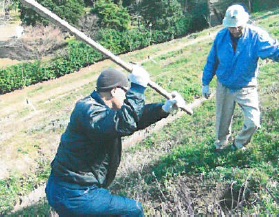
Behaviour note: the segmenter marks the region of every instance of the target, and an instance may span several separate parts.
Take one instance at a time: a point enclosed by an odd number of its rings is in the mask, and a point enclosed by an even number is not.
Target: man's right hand
[[[203,98],[204,96],[207,100],[209,98],[211,93],[209,85],[203,85],[202,88],[202,92]]]
[[[134,65],[133,68],[132,72],[129,76],[129,78],[130,82],[140,85],[144,87],[148,87],[147,86],[150,81],[150,76],[148,72],[142,67],[138,65]]]

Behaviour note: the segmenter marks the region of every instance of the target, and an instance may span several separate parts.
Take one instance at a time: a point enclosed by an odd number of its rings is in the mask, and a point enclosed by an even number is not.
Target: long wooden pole
[[[129,72],[132,72],[133,67],[132,66],[132,65],[124,61],[105,48],[104,47],[87,36],[85,34],[69,24],[69,23],[62,19],[40,4],[34,0],[20,0],[25,6],[31,8],[39,14],[44,17],[48,19],[55,24],[64,29],[65,29],[71,33],[77,38],[86,43],[100,52],[111,59],[114,62]],[[148,85],[157,92],[163,96],[168,99],[172,98],[171,94],[169,93],[159,85],[152,81],[150,81]],[[181,109],[187,113],[187,114],[192,115],[193,113],[192,109],[188,106],[181,107]]]

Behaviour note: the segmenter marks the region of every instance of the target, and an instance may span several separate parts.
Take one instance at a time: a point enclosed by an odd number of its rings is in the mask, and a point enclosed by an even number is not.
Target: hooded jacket
[[[62,136],[56,155],[51,165],[53,174],[61,180],[67,183],[77,184],[79,186],[88,186],[95,185],[99,187],[108,187],[115,177],[117,169],[120,163],[121,158],[122,146],[121,137],[131,135],[137,130],[142,129],[169,115],[162,110],[162,104],[151,104],[145,105],[145,98],[140,86],[133,84],[131,88],[127,93],[124,104],[120,110],[116,111],[110,109],[102,100],[98,92],[94,92],[89,96],[77,102],[75,107],[71,115],[69,123],[65,132]]]
[[[255,26],[247,25],[244,30],[243,36],[239,38],[236,51],[234,51],[231,36],[228,28],[221,30],[217,35],[208,57],[204,70],[202,81],[203,85],[209,85],[215,74],[217,77],[219,82],[233,91],[236,91],[248,86],[257,86],[257,78],[259,70],[258,67],[258,62],[259,58],[264,59],[269,58],[275,61],[279,62],[279,45],[277,41],[271,38],[267,32]]]

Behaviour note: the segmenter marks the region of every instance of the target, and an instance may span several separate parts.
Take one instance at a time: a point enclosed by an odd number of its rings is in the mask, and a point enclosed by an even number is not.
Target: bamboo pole
[[[111,52],[98,43],[93,40],[77,29],[69,24],[69,23],[62,19],[40,4],[34,0],[20,0],[24,6],[28,7],[32,9],[42,16],[49,20],[53,23],[66,30],[73,34],[75,37],[86,43],[100,52],[111,59],[114,62],[129,72],[132,72],[133,66],[129,63],[125,62],[117,56],[115,55]],[[159,85],[152,81],[150,81],[148,85],[157,92],[163,96],[168,99],[172,98],[171,94],[169,93]],[[180,108],[188,114],[192,116],[193,112],[191,108],[187,106],[185,106]]]

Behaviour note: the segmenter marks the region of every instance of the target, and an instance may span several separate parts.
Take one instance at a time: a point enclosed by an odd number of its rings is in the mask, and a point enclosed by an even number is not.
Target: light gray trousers
[[[258,93],[256,87],[247,87],[235,92],[233,92],[229,89],[224,86],[219,82],[218,82],[216,94],[216,129],[217,139],[215,143],[217,149],[223,147],[221,146],[226,146],[231,135],[233,115],[234,113],[236,103],[241,107],[244,117],[244,125],[241,131],[234,140],[234,144],[239,148],[243,147],[249,143],[253,135],[260,126],[260,115]]]

